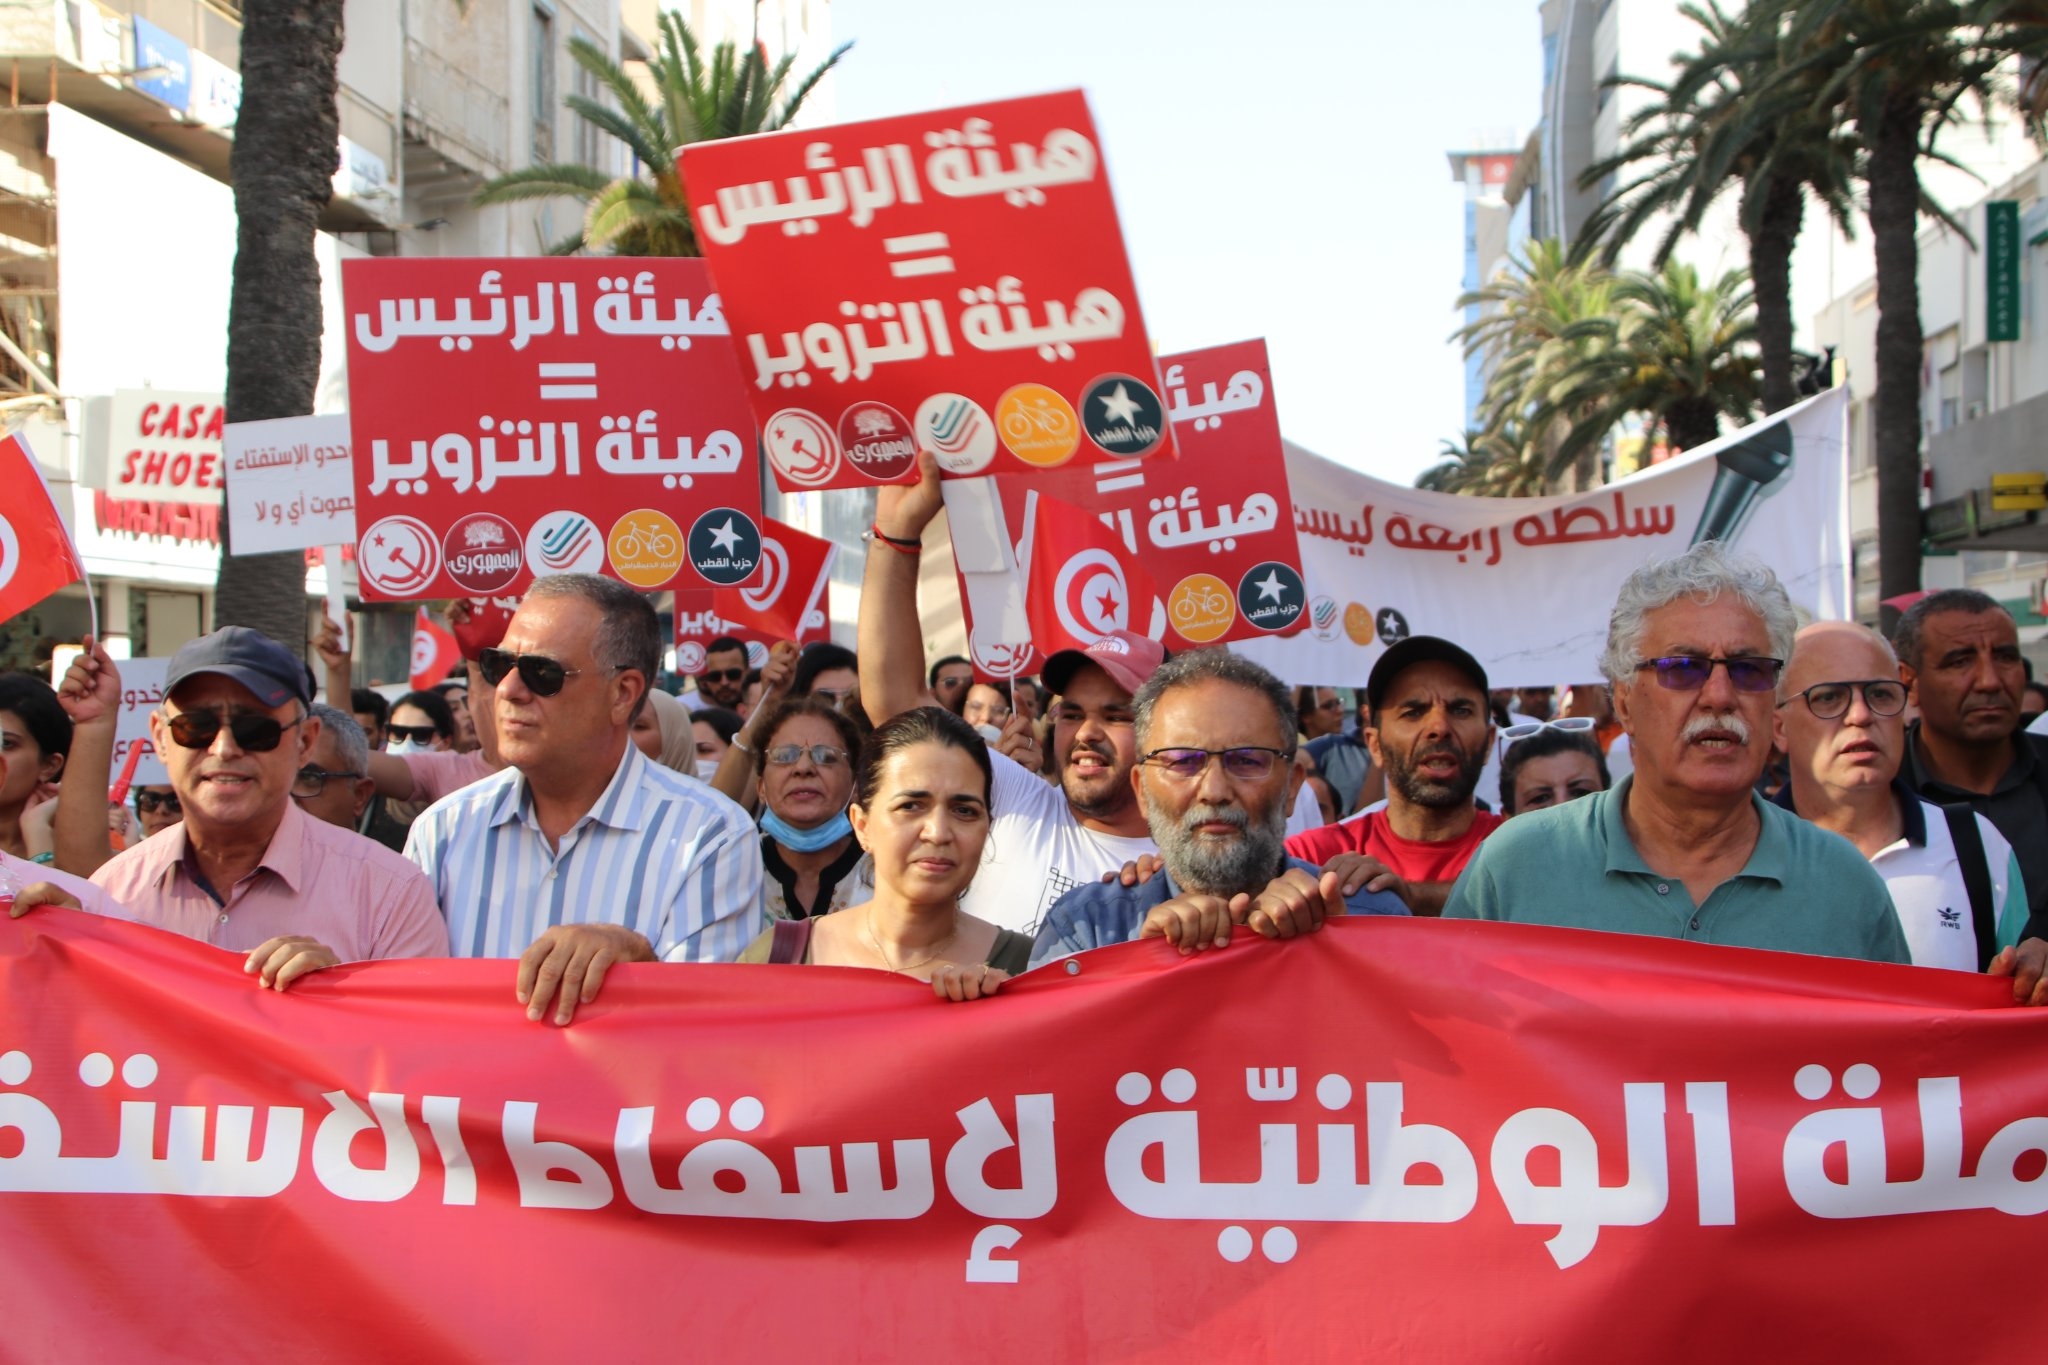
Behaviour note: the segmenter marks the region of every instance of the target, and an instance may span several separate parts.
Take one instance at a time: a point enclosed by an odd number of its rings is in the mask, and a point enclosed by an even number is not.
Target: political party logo
[[[693,524],[688,537],[689,560],[700,576],[717,586],[734,587],[752,577],[763,556],[762,536],[754,522],[742,512],[728,508],[717,508],[700,515]],[[783,577],[787,576],[785,559]]]
[[[4,589],[17,573],[21,560],[18,537],[12,525],[4,516],[0,516],[0,589]]]
[[[1054,582],[1054,609],[1063,631],[1087,646],[1114,631],[1129,629],[1130,596],[1121,565],[1112,554],[1100,549],[1087,549],[1074,556],[1060,570]]]
[[[917,443],[911,426],[896,409],[880,402],[864,401],[849,406],[841,416],[838,425],[839,442],[846,459],[864,476],[880,483],[901,479],[915,463]]]
[[[1081,419],[1090,440],[1104,452],[1124,459],[1146,456],[1159,446],[1168,428],[1162,402],[1155,390],[1133,376],[1113,374],[1097,380],[1086,389],[1081,406]]]
[[[1236,612],[1229,585],[1223,580],[1209,573],[1197,573],[1181,579],[1168,594],[1169,619],[1174,630],[1186,640],[1197,644],[1213,641],[1227,632],[1235,620]]]
[[[752,610],[762,612],[769,610],[779,599],[788,583],[789,575],[788,555],[780,542],[772,537],[763,537],[760,547],[760,576],[758,582],[740,589],[741,600]]]
[[[418,596],[438,576],[441,565],[440,545],[433,530],[415,518],[390,515],[371,525],[359,540],[357,559],[359,575],[386,596],[402,600]]]
[[[987,468],[995,455],[996,439],[993,421],[978,403],[958,393],[940,393],[927,398],[919,407],[915,416],[915,431],[918,444],[933,451],[942,469],[956,475],[977,474]]]
[[[769,658],[769,651],[767,646],[759,641],[748,641],[745,647],[749,667],[753,669],[759,669],[765,666]]]
[[[1411,632],[1404,616],[1396,609],[1389,607],[1380,610],[1375,619],[1376,632],[1382,643],[1390,646],[1408,637]]]
[[[668,583],[681,568],[683,544],[680,528],[674,519],[656,509],[642,508],[628,512],[615,522],[607,538],[606,550],[611,569],[622,581],[639,588],[655,588]]]
[[[763,446],[774,468],[786,481],[806,487],[820,486],[833,480],[841,465],[841,451],[831,428],[820,416],[802,409],[788,408],[775,413],[762,430]]]
[[[1005,447],[1020,459],[1036,467],[1049,468],[1063,464],[1076,453],[1079,443],[1079,424],[1072,406],[1057,391],[1039,383],[1018,384],[1004,393],[996,408],[997,430]]]
[[[703,645],[695,641],[688,641],[676,647],[676,671],[682,674],[693,675],[703,672],[707,663],[707,654]]]
[[[548,513],[535,522],[525,539],[528,566],[537,578],[563,573],[600,571],[604,560],[605,539],[590,518],[572,511],[560,510]]]
[[[1288,565],[1275,561],[1269,561],[1254,566],[1240,580],[1237,591],[1238,607],[1248,622],[1262,631],[1277,632],[1293,627],[1306,610],[1307,600],[1305,585],[1299,573]]]
[[[518,575],[525,561],[521,537],[511,522],[495,513],[479,512],[460,517],[449,529],[443,546],[447,575],[470,594],[490,594],[508,586]]]
[[[1032,641],[988,641],[976,637],[970,640],[970,652],[974,665],[986,674],[1001,679],[1009,679],[1031,672],[1035,655],[1035,648]]]
[[[1338,607],[1334,600],[1327,596],[1316,596],[1310,604],[1310,623],[1315,636],[1320,640],[1328,641],[1334,639],[1337,627]]]
[[[1363,647],[1372,645],[1376,639],[1375,618],[1371,609],[1362,604],[1353,602],[1346,605],[1343,616],[1344,629],[1347,636],[1354,644]]]

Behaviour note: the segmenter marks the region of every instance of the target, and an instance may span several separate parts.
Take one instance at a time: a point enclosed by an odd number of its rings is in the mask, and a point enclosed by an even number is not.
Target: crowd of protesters
[[[660,621],[648,597],[591,574],[544,578],[496,625],[453,609],[466,660],[456,679],[394,700],[351,684],[351,661],[330,626],[312,641],[324,679],[283,643],[234,627],[192,641],[172,658],[150,735],[170,777],[109,810],[120,666],[93,640],[60,680],[0,675],[0,885],[18,915],[56,905],[135,920],[236,952],[260,985],[277,989],[338,962],[448,955],[516,960],[508,982],[528,1018],[568,1025],[619,962],[749,962],[850,966],[917,977],[947,1000],[986,998],[1022,971],[1107,945],[1158,936],[1184,956],[1226,948],[1240,934],[1295,939],[1344,914],[1494,919],[1998,974],[2022,1003],[2048,1004],[2048,743],[2011,614],[1980,592],[1934,591],[1907,609],[1891,639],[1854,623],[1805,623],[1768,567],[1704,543],[1617,583],[1599,684],[1496,690],[1468,642],[1414,635],[1384,650],[1355,698],[1212,646],[1168,657],[1158,642],[1127,631],[1051,656],[1036,679],[986,680],[960,656],[926,660],[917,612],[918,546],[941,504],[930,468],[920,483],[882,490],[868,551],[856,647],[779,643],[754,663],[738,640],[716,640],[689,692],[662,691]]]

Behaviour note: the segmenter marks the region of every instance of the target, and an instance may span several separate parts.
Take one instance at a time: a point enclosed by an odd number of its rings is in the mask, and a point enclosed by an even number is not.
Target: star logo
[[[722,525],[709,531],[710,540],[722,551],[730,553],[737,547],[740,537],[734,529],[732,518],[728,517]]]
[[[1094,380],[1084,392],[1081,409],[1087,435],[1099,450],[1114,458],[1139,458],[1151,453],[1165,443],[1168,421],[1158,394],[1145,381],[1126,374],[1109,374]]]
[[[1125,384],[1119,383],[1112,394],[1100,398],[1107,417],[1118,422],[1129,423],[1137,419],[1139,406],[1136,400],[1131,397]]]
[[[1276,572],[1269,571],[1267,577],[1257,581],[1260,599],[1266,601],[1281,602],[1283,598],[1284,585]]]
[[[763,557],[764,547],[759,528],[747,514],[728,508],[714,508],[700,515],[692,525],[687,540],[692,565],[703,579],[715,586],[735,587],[753,578]]]
[[[1247,623],[1262,631],[1275,633],[1288,630],[1302,623],[1307,595],[1299,570],[1281,561],[1267,561],[1253,566],[1239,580],[1236,597],[1240,614]]]

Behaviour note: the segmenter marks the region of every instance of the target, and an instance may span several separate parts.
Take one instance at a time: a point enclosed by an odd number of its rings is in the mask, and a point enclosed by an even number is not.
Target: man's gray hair
[[[1704,605],[1729,592],[1761,618],[1768,634],[1772,657],[1789,660],[1799,625],[1798,613],[1773,571],[1751,556],[1731,556],[1720,543],[1707,540],[1672,558],[1653,561],[1637,569],[1624,581],[1612,612],[1601,667],[1610,685],[1632,680],[1641,659],[1647,614],[1685,598]]]
[[[1158,667],[1136,692],[1133,703],[1135,741],[1140,756],[1147,751],[1153,714],[1162,695],[1173,689],[1213,680],[1233,684],[1262,694],[1272,707],[1284,737],[1282,748],[1292,757],[1298,723],[1293,697],[1287,686],[1265,668],[1220,646],[1178,654]]]
[[[598,609],[601,618],[592,643],[593,660],[599,667],[610,671],[637,670],[651,691],[659,673],[662,648],[658,616],[650,601],[626,585],[596,574],[570,573],[538,578],[525,592],[526,601],[571,597],[588,601]],[[645,706],[644,693],[640,705]]]
[[[368,773],[369,748],[366,733],[351,713],[324,703],[314,703],[310,708],[310,715],[320,720],[324,731],[335,736],[341,762],[347,771],[364,775]]]

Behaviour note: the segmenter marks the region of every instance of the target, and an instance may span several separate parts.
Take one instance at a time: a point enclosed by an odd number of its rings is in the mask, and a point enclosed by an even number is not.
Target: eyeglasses
[[[823,769],[834,767],[847,761],[847,754],[842,749],[822,744],[808,746],[785,744],[766,750],[765,757],[768,764],[778,766],[793,766],[806,754],[814,766]]]
[[[745,677],[747,670],[743,668],[728,668],[724,669],[708,669],[699,675],[700,682],[735,682]]]
[[[1725,667],[1731,684],[1740,692],[1759,693],[1775,690],[1784,660],[1762,656],[1707,657],[1692,655],[1673,655],[1644,660],[1637,663],[1636,670],[1653,669],[1660,686],[1670,690],[1695,691],[1704,687],[1716,666]]]
[[[439,733],[433,725],[411,726],[388,724],[385,729],[389,738],[400,742],[413,741],[424,744],[429,744],[437,738]]]
[[[135,806],[139,814],[151,814],[160,809],[169,815],[180,816],[182,812],[181,802],[175,792],[160,792],[138,791],[135,795]]]
[[[488,648],[481,651],[478,661],[481,674],[487,684],[496,688],[515,668],[524,684],[536,697],[552,697],[561,691],[567,678],[584,673],[583,669],[565,669],[557,659],[537,654],[514,654],[498,648]]]
[[[1315,709],[1323,711],[1341,712],[1346,709],[1345,704],[1341,697],[1333,696],[1316,702]]]
[[[810,691],[809,696],[825,699],[833,707],[842,707],[848,697],[852,696],[855,688],[831,688],[813,687]]]
[[[1850,710],[1855,692],[1860,692],[1867,708],[1874,716],[1887,717],[1900,714],[1906,706],[1907,692],[1904,684],[1895,680],[1881,679],[1822,683],[1812,686],[1779,703],[1780,708],[1802,698],[1816,719],[1831,720],[1844,716]]]
[[[942,674],[937,681],[936,686],[941,689],[952,690],[968,686],[973,680],[971,675],[950,676]]]
[[[1497,732],[1505,747],[1532,737],[1546,729],[1552,729],[1573,733],[1589,732],[1595,729],[1597,723],[1593,717],[1559,717],[1552,720],[1515,723],[1502,728]]]
[[[1196,748],[1171,748],[1156,750],[1142,756],[1140,762],[1160,769],[1177,780],[1192,780],[1202,775],[1207,769],[1211,758],[1220,758],[1226,776],[1236,780],[1257,781],[1269,777],[1278,761],[1292,761],[1292,752],[1264,747],[1247,746],[1221,750],[1211,750]]]
[[[284,724],[267,714],[248,712],[237,712],[225,718],[217,711],[196,710],[169,716],[167,724],[173,739],[181,748],[203,750],[211,747],[224,726],[229,730],[237,747],[245,752],[258,753],[276,750],[285,730],[298,725],[305,718],[303,714]]]
[[[300,769],[296,775],[291,790],[292,796],[310,799],[318,798],[322,793],[327,781],[331,779],[360,779],[366,774],[354,772],[331,772],[315,766],[307,766]]]

